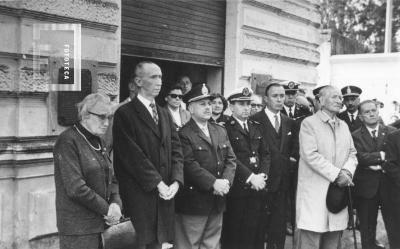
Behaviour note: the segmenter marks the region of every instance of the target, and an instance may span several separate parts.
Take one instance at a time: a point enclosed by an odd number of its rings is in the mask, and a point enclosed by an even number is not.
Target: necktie
[[[352,124],[354,121],[354,115],[352,114],[350,114],[350,120]]]
[[[274,115],[275,121],[275,122],[274,126],[277,133],[279,133],[280,124],[278,119],[278,115]]]
[[[289,107],[289,117],[293,119],[292,107]]]
[[[152,117],[155,123],[158,125],[158,116],[156,106],[154,103],[152,103],[148,106],[150,106],[152,110]]]
[[[249,132],[246,122],[243,123],[244,130],[248,133]]]

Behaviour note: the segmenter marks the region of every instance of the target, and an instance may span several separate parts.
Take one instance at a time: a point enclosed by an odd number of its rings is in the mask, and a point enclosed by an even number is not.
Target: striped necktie
[[[158,120],[159,122],[157,111],[156,106],[153,101],[149,106],[151,107],[152,111],[152,117],[155,123],[158,125]]]

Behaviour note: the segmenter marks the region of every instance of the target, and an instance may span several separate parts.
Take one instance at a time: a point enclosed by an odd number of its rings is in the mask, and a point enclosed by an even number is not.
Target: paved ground
[[[385,229],[381,214],[379,211],[377,230],[377,240],[381,243],[385,245],[385,248],[389,249],[389,247]],[[346,230],[344,233],[342,241],[342,249],[354,249],[354,243],[353,234],[351,230]],[[293,249],[293,243],[292,245],[293,237],[291,236],[287,236],[286,238],[285,249]],[[357,248],[357,249],[361,249],[362,247],[361,248],[360,234],[358,230],[356,230]]]

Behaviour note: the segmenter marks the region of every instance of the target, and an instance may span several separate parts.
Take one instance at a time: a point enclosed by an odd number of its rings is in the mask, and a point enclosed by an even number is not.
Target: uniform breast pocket
[[[226,157],[226,156],[228,152],[229,144],[225,143],[221,143],[218,145],[219,149],[224,157]]]
[[[196,146],[194,149],[194,154],[196,159],[199,160],[203,160],[207,158],[208,152],[207,148],[203,146]]]

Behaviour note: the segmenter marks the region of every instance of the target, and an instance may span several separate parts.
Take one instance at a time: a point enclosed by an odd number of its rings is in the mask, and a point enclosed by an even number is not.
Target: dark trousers
[[[390,197],[387,186],[387,182],[382,181],[377,191],[376,195],[370,198],[355,197],[357,214],[360,222],[360,228],[362,248],[365,249],[375,248],[376,231],[378,210],[380,205],[381,207],[382,216],[384,221],[390,244],[391,244],[391,248],[399,248],[400,246],[398,237],[400,237],[399,229],[395,227],[400,227],[400,223],[398,226],[396,223],[396,213],[400,213],[400,212],[395,209],[400,209],[400,205],[396,207]],[[397,233],[395,232],[397,229]]]
[[[265,222],[264,221],[266,210],[266,200],[265,196],[260,195],[254,196],[238,197],[227,197],[227,205],[223,220],[222,237],[221,241],[222,249],[264,249]]]
[[[269,212],[267,220],[267,249],[284,249],[286,234],[286,223],[287,201],[287,191],[278,190],[277,192],[268,193],[268,199],[267,204],[270,208],[269,207]]]
[[[294,233],[295,228],[296,208],[296,202],[295,204],[296,199],[297,183],[298,175],[298,171],[296,167],[298,167],[298,163],[291,162],[291,166],[293,167],[292,171],[289,174],[289,182],[287,198],[288,203],[287,210],[287,217],[286,221],[290,223]]]

